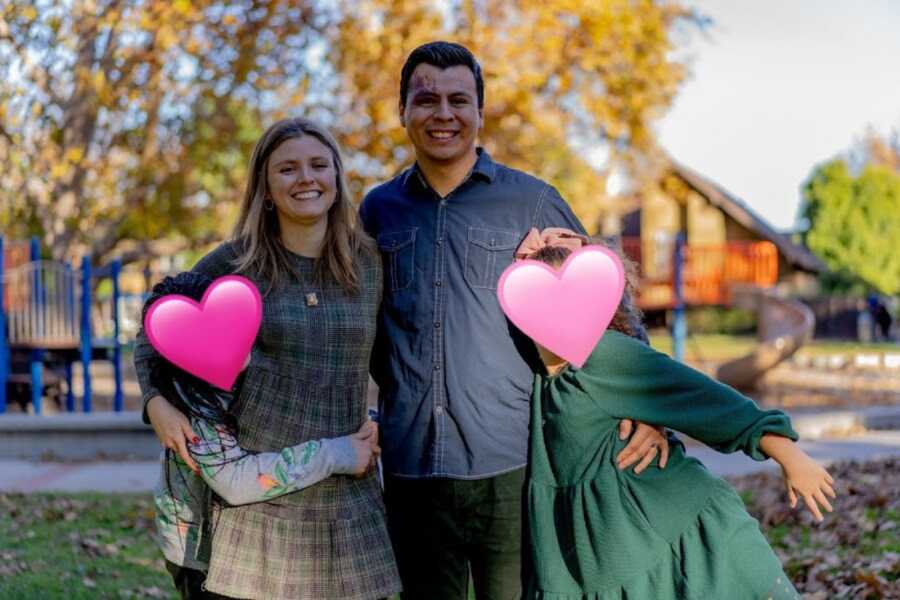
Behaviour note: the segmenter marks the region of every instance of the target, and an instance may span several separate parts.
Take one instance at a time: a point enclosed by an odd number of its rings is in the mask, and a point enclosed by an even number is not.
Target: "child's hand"
[[[791,508],[795,508],[797,504],[797,496],[800,495],[811,512],[819,522],[823,521],[823,516],[819,508],[820,504],[827,512],[832,512],[833,508],[827,498],[829,495],[833,500],[836,496],[832,486],[834,482],[829,473],[820,465],[802,451],[796,456],[782,464],[782,468]]]

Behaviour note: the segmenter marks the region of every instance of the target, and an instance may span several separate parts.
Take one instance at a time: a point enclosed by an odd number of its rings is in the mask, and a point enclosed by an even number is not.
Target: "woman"
[[[194,270],[213,278],[236,272],[253,280],[264,294],[262,323],[241,388],[233,405],[240,446],[251,451],[272,451],[313,439],[343,436],[356,432],[365,420],[368,367],[382,287],[380,259],[371,240],[362,231],[349,198],[337,144],[325,130],[304,118],[278,121],[263,134],[251,158],[248,181],[233,239],[219,246],[197,264]],[[206,590],[233,598],[300,599],[369,599],[390,596],[401,588],[387,532],[380,487],[373,471],[362,479],[337,475],[296,493],[262,503],[241,506],[213,505],[211,544]],[[147,414],[163,445],[176,450],[190,464],[184,441],[193,437],[189,422],[150,385],[146,361],[150,353],[145,336],[140,335],[135,360],[147,407]]]

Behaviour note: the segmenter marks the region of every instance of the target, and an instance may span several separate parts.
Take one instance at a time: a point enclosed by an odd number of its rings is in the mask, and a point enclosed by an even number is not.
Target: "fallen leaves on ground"
[[[900,598],[900,458],[889,458],[882,460],[863,462],[850,461],[831,464],[828,469],[835,481],[836,499],[831,501],[835,512],[825,514],[825,522],[818,524],[800,500],[796,509],[790,509],[781,473],[761,473],[729,479],[742,494],[751,514],[759,520],[763,530],[782,560],[786,571],[803,597],[809,600],[841,599],[864,600]]]
[[[731,479],[783,562],[787,573],[806,600],[875,600],[900,598],[900,458],[865,462],[842,462],[829,466],[838,497],[832,502],[836,512],[827,514],[824,522],[818,525],[805,507],[790,509],[780,473],[761,473]],[[129,580],[128,569],[162,563],[153,541],[153,507],[149,496],[134,498],[112,510],[113,503],[122,503],[114,495],[70,496],[40,494],[0,494],[0,577],[0,581],[38,570],[49,575],[56,566],[52,556],[42,556],[42,560],[24,560],[20,547],[34,544],[36,533],[65,526],[68,532],[57,539],[88,559],[87,566],[100,561],[113,561],[115,566],[100,573],[89,567],[52,575],[71,582],[74,590],[97,590],[102,578],[122,578],[114,585],[120,598],[167,598],[171,593],[167,576],[161,571],[159,586]],[[147,548],[139,557],[125,551],[137,545]],[[123,532],[117,538],[111,531]]]

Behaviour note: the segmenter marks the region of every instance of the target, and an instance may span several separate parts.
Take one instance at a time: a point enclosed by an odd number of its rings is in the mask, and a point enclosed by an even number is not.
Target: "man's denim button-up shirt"
[[[514,259],[514,251],[530,228],[565,227],[584,233],[581,224],[553,187],[526,174],[494,162],[482,149],[468,178],[444,199],[433,190],[415,166],[369,192],[359,212],[368,232],[376,239],[383,259],[385,289],[372,361],[372,373],[380,388],[379,403],[383,460],[388,473],[403,477],[483,478],[521,467],[527,462],[529,403],[537,354],[532,343],[509,324],[499,305],[495,290],[501,273]]]

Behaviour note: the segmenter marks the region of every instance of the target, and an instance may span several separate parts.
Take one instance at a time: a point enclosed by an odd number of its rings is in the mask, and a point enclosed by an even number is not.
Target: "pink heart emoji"
[[[224,390],[230,390],[244,366],[259,329],[262,316],[262,299],[256,286],[246,278],[234,274],[218,278],[208,287],[199,303],[187,297],[175,294],[163,296],[148,309],[144,323],[144,329],[152,345],[161,355],[180,368]]]
[[[611,321],[620,303],[625,283],[623,266],[617,255],[603,246],[589,245],[574,251],[557,271],[543,262],[528,260],[513,263],[503,272],[498,284],[498,298],[503,311],[513,324],[537,343],[581,369]]]

